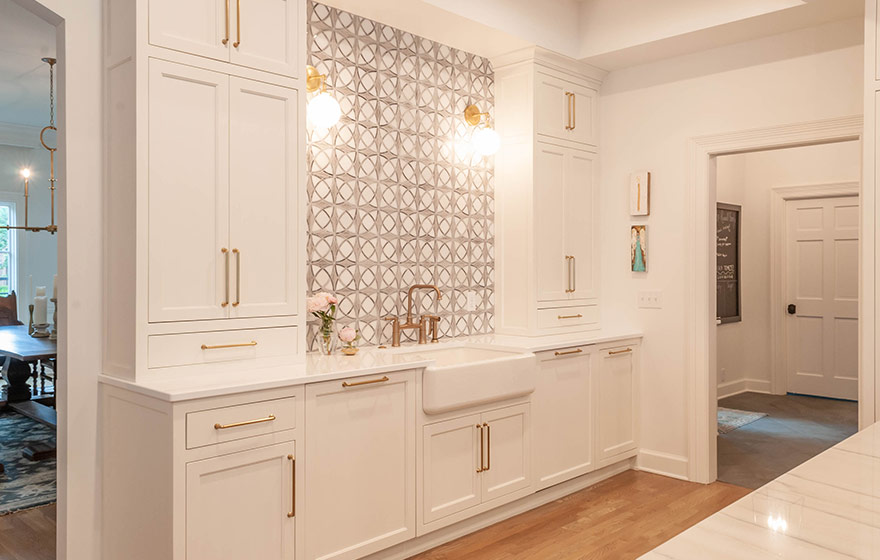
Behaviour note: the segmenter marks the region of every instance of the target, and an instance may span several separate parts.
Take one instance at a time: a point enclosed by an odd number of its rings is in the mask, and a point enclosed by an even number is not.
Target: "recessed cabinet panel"
[[[150,44],[221,60],[228,60],[232,40],[224,46],[223,40],[226,36],[227,19],[231,14],[226,10],[227,0],[149,0],[149,38]]]
[[[597,144],[595,126],[596,128],[597,107],[596,102],[597,92],[591,88],[539,71],[536,78],[536,134],[558,139],[571,141],[593,146]]]
[[[306,386],[306,512],[306,556],[309,560],[324,559],[344,560],[359,558],[415,537],[415,405],[414,372],[404,371],[315,384]]]
[[[533,424],[536,478],[539,490],[590,472],[594,468],[593,455],[593,392],[593,380],[590,354],[581,348],[571,348],[558,351],[558,356],[551,352],[547,358],[541,360],[536,389],[532,397],[534,412]]]
[[[485,447],[480,449],[480,441],[482,432],[480,415],[473,415],[424,426],[424,477],[423,481],[424,503],[423,519],[426,524],[479,504],[481,500],[481,487],[479,473],[481,456],[485,454]]]
[[[298,2],[294,0],[240,0],[240,5],[234,0],[230,0],[234,8],[234,16],[238,23],[232,31],[232,47],[230,51],[230,61],[236,64],[294,77],[302,71],[297,64],[297,28],[299,17]]]
[[[594,243],[595,215],[594,200],[595,154],[572,150],[567,158],[565,174],[564,213],[565,241],[568,255],[572,257],[570,264],[570,298],[575,299],[596,297],[595,283],[597,276],[597,267],[594,256]]]
[[[294,474],[295,444],[290,442],[190,463],[186,466],[186,560],[241,560],[250,558],[264,560],[290,560],[294,558],[295,518],[288,515],[294,512]]]
[[[483,436],[486,441],[486,452],[484,471],[482,475],[483,502],[501,498],[507,495],[530,486],[530,469],[529,404],[509,407],[482,414],[485,426]]]
[[[636,364],[638,347],[634,345],[603,349],[599,355],[600,370],[598,374],[598,401],[597,429],[599,460],[606,459],[637,448],[636,405],[637,393],[635,383]]]
[[[569,262],[566,251],[565,200],[566,186],[566,150],[557,146],[538,144],[536,150],[536,190],[534,198],[536,239],[536,277],[539,301],[563,300],[568,298],[569,280]]]
[[[232,317],[249,317],[296,314],[299,295],[297,289],[297,251],[298,213],[297,184],[299,153],[297,126],[298,99],[296,90],[233,77],[230,82],[230,224],[231,274],[233,282],[231,312]]]
[[[228,313],[222,304],[226,296],[226,270],[222,250],[228,244],[228,166],[229,122],[228,117],[229,77],[223,74],[151,59],[149,81],[149,321],[154,322],[224,318]]]

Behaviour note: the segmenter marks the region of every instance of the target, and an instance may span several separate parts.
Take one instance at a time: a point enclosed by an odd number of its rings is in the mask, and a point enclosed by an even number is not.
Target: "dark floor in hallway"
[[[718,436],[718,481],[754,489],[767,483],[856,432],[858,428],[858,404],[854,402],[795,395],[773,395],[754,393],[743,393],[719,400],[719,406],[735,409],[767,413],[768,416],[725,434]]]

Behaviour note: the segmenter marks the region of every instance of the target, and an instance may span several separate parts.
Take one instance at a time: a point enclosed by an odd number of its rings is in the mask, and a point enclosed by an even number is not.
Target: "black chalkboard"
[[[717,203],[716,238],[717,249],[716,253],[717,307],[716,312],[722,323],[728,323],[741,321],[740,251],[741,227],[741,206],[729,204]]]

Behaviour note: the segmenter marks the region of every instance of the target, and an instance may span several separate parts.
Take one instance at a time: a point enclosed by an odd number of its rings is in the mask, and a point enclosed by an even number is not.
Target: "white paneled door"
[[[856,400],[858,395],[858,283],[859,261],[859,201],[857,196],[818,199],[794,200],[786,202],[786,242],[787,348],[787,392]]]

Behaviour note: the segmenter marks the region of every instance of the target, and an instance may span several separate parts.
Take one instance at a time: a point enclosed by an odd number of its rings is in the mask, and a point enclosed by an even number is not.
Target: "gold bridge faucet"
[[[398,317],[386,317],[385,320],[392,321],[392,347],[400,347],[401,331],[407,329],[419,329],[419,344],[423,344],[427,343],[427,332],[430,327],[432,337],[431,342],[436,343],[439,341],[438,336],[438,324],[441,317],[434,315],[422,315],[418,323],[414,322],[412,312],[413,301],[412,300],[414,291],[418,289],[434,289],[437,295],[437,300],[442,299],[442,294],[437,286],[428,284],[416,284],[409,288],[407,296],[407,309],[406,322],[401,324]]]

